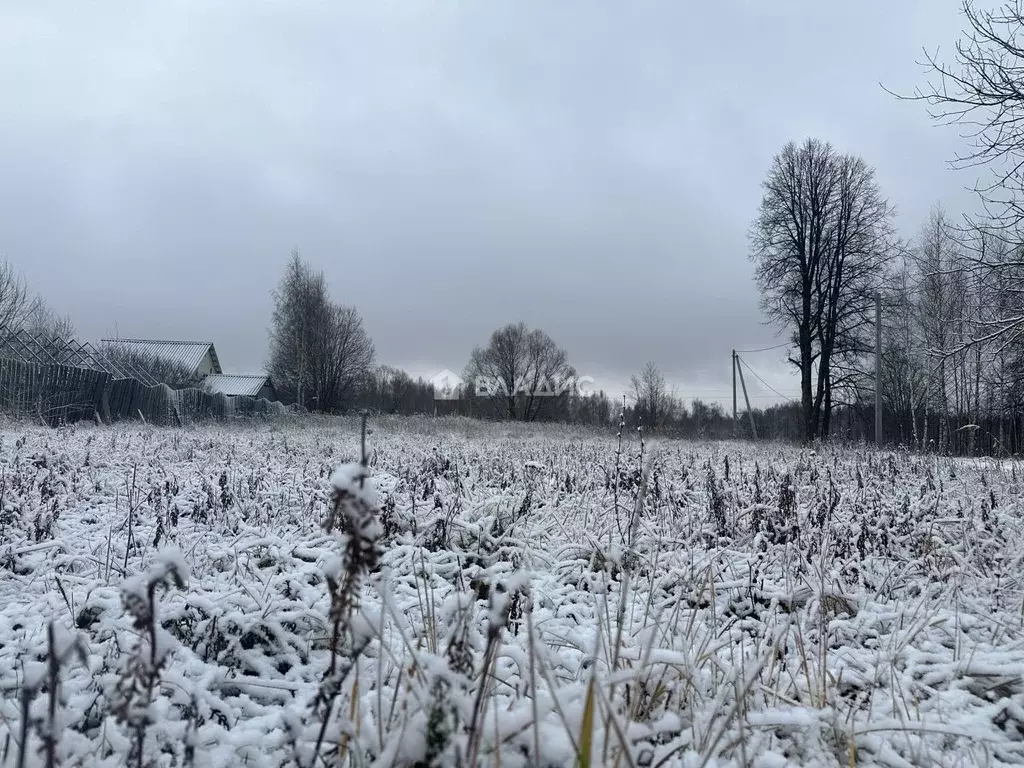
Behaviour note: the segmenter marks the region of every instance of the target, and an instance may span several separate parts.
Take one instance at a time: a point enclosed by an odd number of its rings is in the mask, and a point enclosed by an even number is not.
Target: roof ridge
[[[214,346],[212,341],[165,340],[145,339],[129,338],[101,338],[100,342],[129,342],[155,344],[176,344],[199,345]]]

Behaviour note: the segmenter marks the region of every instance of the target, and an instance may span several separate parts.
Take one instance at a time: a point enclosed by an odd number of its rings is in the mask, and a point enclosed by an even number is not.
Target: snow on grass
[[[358,425],[349,420],[173,429],[132,426],[54,430],[9,427],[0,433],[0,725],[4,764],[16,765],[28,703],[29,764],[99,765],[143,765],[310,765],[322,730],[325,758],[355,765],[663,765],[1006,765],[1024,762],[1024,527],[1019,468],[1015,462],[960,461],[844,449],[656,441],[627,443],[618,457],[615,433],[423,418],[374,422],[364,474]],[[359,551],[380,544],[380,557],[357,591],[341,642],[335,639],[332,597]],[[339,497],[357,505],[348,524],[324,529]],[[325,727],[324,686],[334,698]]]

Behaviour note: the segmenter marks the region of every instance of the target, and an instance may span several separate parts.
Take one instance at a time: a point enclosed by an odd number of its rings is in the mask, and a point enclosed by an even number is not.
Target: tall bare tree
[[[282,395],[306,408],[312,382],[310,360],[318,316],[328,300],[325,280],[322,274],[315,274],[297,251],[293,251],[279,285],[272,292],[274,306],[271,318],[267,369]]]
[[[576,373],[568,361],[567,353],[544,332],[538,329],[530,330],[523,321],[502,327],[493,332],[487,346],[474,348],[465,371],[465,379],[483,387],[482,395],[502,404],[506,417],[512,420],[519,418],[529,422],[537,419],[554,400],[567,394]]]
[[[338,412],[349,406],[357,396],[363,379],[369,372],[374,360],[374,347],[356,310],[331,301],[323,272],[315,272],[297,253],[293,252],[281,281],[272,294],[274,303],[269,336],[268,372],[284,397],[312,410]]]
[[[963,296],[958,267],[961,254],[943,210],[935,208],[919,234],[919,240],[913,251],[918,273],[918,287],[915,305],[922,348],[935,361],[930,367],[928,393],[930,410],[940,416],[939,446],[945,446],[948,441],[948,418],[950,405],[948,372],[951,367],[947,358],[954,346],[960,343],[958,328],[963,308]]]
[[[800,145],[790,142],[775,157],[764,182],[762,202],[751,230],[751,253],[764,311],[770,320],[791,330],[795,354],[789,360],[800,370],[804,438],[828,437],[836,395],[844,388],[855,390],[865,372],[859,363],[870,346],[872,296],[882,280],[884,268],[893,251],[892,208],[880,192],[873,170],[860,157],[838,153],[830,144],[811,138]]]
[[[313,342],[311,365],[313,376],[316,407],[320,410],[331,412],[343,411],[352,405],[359,393],[362,383],[372,370],[375,354],[375,350],[358,313],[353,307],[343,306],[329,302],[326,306],[322,324]]]
[[[495,400],[503,400],[506,417],[514,421],[517,417],[517,394],[528,371],[527,328],[524,322],[507,325],[493,332],[487,346],[474,348],[464,374],[471,387],[482,387],[480,394]]]
[[[526,340],[527,358],[526,387],[524,409],[525,419],[530,422],[536,419],[559,398],[564,400],[576,372],[569,362],[567,352],[558,346],[550,336],[538,329],[533,329],[528,334]]]

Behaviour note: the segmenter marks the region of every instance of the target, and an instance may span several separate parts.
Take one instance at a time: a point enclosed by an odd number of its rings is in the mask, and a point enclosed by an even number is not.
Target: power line
[[[684,389],[679,393],[683,396],[687,396],[704,394],[709,395],[719,395],[724,396],[732,394],[726,390],[706,390]]]
[[[784,395],[777,390],[765,381],[757,372],[752,369],[747,362],[740,357],[740,361],[746,366],[748,371],[753,375],[766,387],[778,396],[790,402],[797,402],[794,398]]]
[[[678,396],[683,400],[703,399],[727,399],[732,395],[728,391],[715,394],[682,394]],[[774,400],[778,397],[771,395],[750,395],[750,399],[770,399]],[[782,397],[786,396],[778,395]]]
[[[789,343],[782,343],[775,346],[757,349],[749,350],[735,350],[738,354],[740,353],[749,354],[767,351],[771,351],[791,346]]]

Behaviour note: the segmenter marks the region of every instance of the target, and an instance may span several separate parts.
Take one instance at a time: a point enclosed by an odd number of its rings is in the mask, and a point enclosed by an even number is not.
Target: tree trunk
[[[821,435],[822,439],[828,439],[830,432],[830,426],[832,411],[832,398],[831,385],[827,383],[826,387],[823,408],[821,416]]]
[[[816,435],[816,424],[814,418],[814,409],[812,387],[812,346],[809,329],[802,328],[800,332],[801,378],[801,395],[804,423],[804,433],[806,442],[813,441]],[[804,299],[806,314],[810,315],[810,297],[808,293]]]

